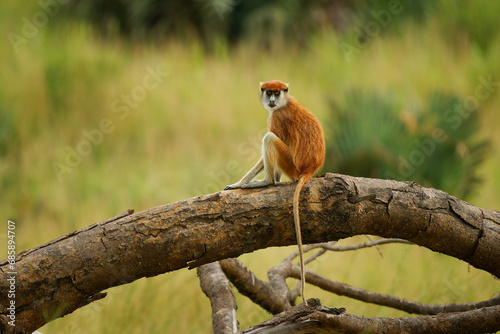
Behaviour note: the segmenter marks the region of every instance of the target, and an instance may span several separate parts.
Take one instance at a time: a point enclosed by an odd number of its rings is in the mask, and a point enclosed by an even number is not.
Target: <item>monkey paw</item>
[[[226,190],[231,190],[238,189],[238,186],[235,184],[231,184],[233,185],[228,185],[223,189]]]

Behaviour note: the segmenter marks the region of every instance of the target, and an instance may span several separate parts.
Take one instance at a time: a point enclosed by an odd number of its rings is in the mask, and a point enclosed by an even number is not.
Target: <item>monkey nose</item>
[[[274,101],[270,101],[268,105],[269,105],[269,107],[273,108],[273,107],[277,106],[276,105]]]

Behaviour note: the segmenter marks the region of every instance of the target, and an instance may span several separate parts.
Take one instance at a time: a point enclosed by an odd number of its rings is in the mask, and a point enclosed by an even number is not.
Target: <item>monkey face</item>
[[[287,94],[288,90],[288,85],[280,81],[275,80],[264,83],[261,83],[261,102],[266,110],[271,113],[276,110],[286,106],[288,102],[288,98]]]

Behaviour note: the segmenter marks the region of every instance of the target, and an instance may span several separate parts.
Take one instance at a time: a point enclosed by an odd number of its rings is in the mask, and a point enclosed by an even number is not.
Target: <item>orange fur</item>
[[[286,84],[278,80],[272,80],[261,84],[261,89],[272,91],[278,91],[287,90],[288,88]]]
[[[291,179],[296,181],[301,176],[306,177],[306,183],[318,169],[323,165],[325,156],[325,145],[322,127],[316,117],[305,108],[293,97],[289,96],[287,107],[276,110],[270,117],[269,126],[269,131],[274,133],[287,147],[282,146],[275,148],[281,153],[278,159],[278,165],[283,172]]]

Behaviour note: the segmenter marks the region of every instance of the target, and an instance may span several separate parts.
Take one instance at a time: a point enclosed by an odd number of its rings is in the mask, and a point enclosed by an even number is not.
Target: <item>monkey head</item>
[[[288,92],[288,84],[277,80],[274,80],[263,83],[260,83],[261,97],[261,102],[266,110],[270,113],[274,112],[274,111],[286,106],[289,100],[287,92]]]

